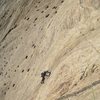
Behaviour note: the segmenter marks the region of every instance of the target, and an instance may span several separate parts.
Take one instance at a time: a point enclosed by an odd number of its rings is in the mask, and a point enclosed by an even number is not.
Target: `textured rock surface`
[[[100,0],[0,0],[0,100],[100,100]],[[45,71],[47,70],[51,72],[50,77],[46,78],[44,84],[41,84],[41,72]]]

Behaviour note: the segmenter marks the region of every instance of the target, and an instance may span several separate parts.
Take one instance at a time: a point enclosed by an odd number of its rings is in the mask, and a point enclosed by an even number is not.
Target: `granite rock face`
[[[0,0],[0,100],[100,100],[100,0]],[[41,74],[45,71],[51,72],[49,76],[44,78],[44,82],[42,85],[41,82],[42,79]]]

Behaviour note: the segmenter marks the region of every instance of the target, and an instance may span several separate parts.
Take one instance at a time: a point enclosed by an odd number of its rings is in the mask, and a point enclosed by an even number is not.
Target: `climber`
[[[43,84],[46,77],[46,76],[49,77],[51,73],[52,72],[46,71],[45,71],[41,73],[42,81],[41,79],[41,84]]]

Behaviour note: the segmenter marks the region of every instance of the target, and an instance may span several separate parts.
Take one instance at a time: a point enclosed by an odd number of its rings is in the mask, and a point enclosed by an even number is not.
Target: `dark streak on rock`
[[[13,25],[15,26],[11,28],[3,38],[0,43],[4,41],[11,31],[17,27],[17,25]]]
[[[67,96],[63,96],[56,100],[63,100],[63,99],[75,96],[79,95],[79,94],[88,90],[95,86],[99,85],[100,84],[100,80],[98,80],[85,87],[79,90],[66,95]]]

